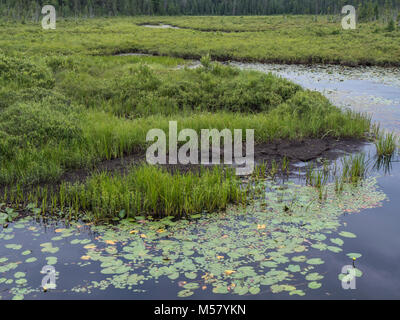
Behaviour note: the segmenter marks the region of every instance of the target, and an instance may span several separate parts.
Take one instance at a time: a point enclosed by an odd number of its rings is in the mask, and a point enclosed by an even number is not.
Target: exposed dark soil
[[[298,173],[299,169],[306,167],[307,162],[313,162],[318,159],[334,160],[346,153],[352,153],[360,151],[365,142],[354,139],[337,140],[332,138],[320,139],[305,138],[298,141],[282,140],[271,143],[255,144],[254,155],[255,164],[267,163],[267,168],[270,168],[273,161],[277,163],[279,168],[285,156],[289,161],[289,171]],[[146,163],[146,150],[127,155],[124,157],[100,162],[94,170],[83,169],[68,171],[62,176],[61,180],[68,182],[83,182],[92,172],[101,171],[106,171],[114,173],[124,173],[130,166]],[[204,168],[211,168],[215,165],[197,165],[168,164],[160,166],[173,173],[178,172],[184,173],[189,171],[197,172]],[[220,157],[221,164],[224,162],[223,148],[221,148]],[[211,149],[210,154],[210,163],[213,151]],[[243,148],[243,155],[245,155],[245,148]]]

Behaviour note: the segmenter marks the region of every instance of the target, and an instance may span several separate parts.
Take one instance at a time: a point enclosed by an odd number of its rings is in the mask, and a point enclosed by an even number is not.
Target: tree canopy
[[[340,14],[342,6],[350,4],[355,6],[358,10],[359,18],[371,20],[376,19],[380,16],[390,16],[395,17],[399,11],[400,5],[400,0],[0,0],[0,16],[17,20],[24,19],[32,19],[37,20],[44,5],[50,4],[56,7],[58,16],[69,17],[119,16],[144,15],[263,15],[286,14]]]

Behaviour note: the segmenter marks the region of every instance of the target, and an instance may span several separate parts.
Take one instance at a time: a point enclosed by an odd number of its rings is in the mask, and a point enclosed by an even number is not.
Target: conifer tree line
[[[332,14],[340,14],[342,6],[350,4],[357,8],[359,20],[375,20],[383,17],[395,19],[400,9],[400,0],[0,0],[0,17],[18,20],[38,20],[41,14],[41,8],[47,4],[55,6],[59,17],[82,17],[115,16],[154,15],[264,15],[287,14],[311,14],[315,15]]]

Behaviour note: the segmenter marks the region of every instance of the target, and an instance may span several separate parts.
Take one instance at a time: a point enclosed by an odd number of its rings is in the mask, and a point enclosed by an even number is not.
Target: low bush
[[[0,85],[11,84],[17,88],[24,87],[32,87],[34,86],[46,88],[51,88],[55,85],[55,80],[51,71],[45,64],[39,62],[35,62],[29,58],[25,58],[10,56],[4,54],[0,52]]]

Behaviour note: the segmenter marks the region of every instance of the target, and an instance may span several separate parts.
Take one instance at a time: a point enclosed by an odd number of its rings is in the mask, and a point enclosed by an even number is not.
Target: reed
[[[230,203],[246,203],[248,190],[241,185],[241,181],[235,174],[233,169],[217,167],[209,170],[203,169],[198,173],[193,172],[172,174],[161,168],[148,165],[142,165],[135,167],[131,167],[126,174],[112,174],[108,172],[95,173],[83,183],[63,183],[57,191],[45,187],[37,188],[30,200],[40,205],[42,216],[46,213],[68,212],[67,219],[78,218],[78,213],[93,217],[97,220],[111,219],[121,217],[121,212],[125,213],[123,217],[145,216],[162,217],[169,216],[184,217],[196,213],[224,211]],[[20,191],[16,188],[3,195],[3,202],[18,204],[16,197]]]
[[[383,134],[379,134],[375,142],[376,149],[377,153],[378,158],[391,158],[394,154],[397,148],[398,144],[398,137],[393,133],[381,133]]]

